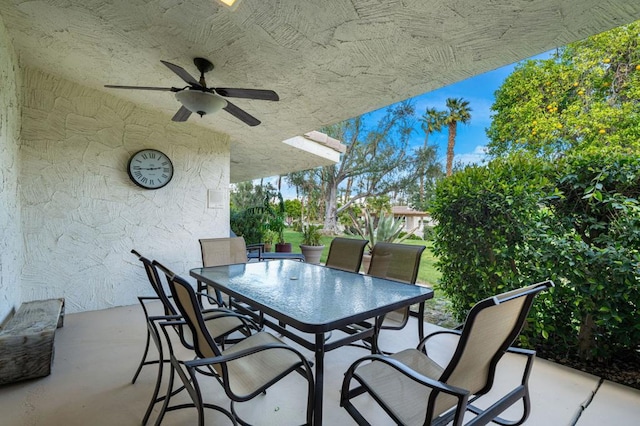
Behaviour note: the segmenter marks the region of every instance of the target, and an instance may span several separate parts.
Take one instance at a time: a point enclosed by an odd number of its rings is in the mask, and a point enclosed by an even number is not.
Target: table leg
[[[379,316],[375,318],[374,325],[374,332],[371,338],[371,354],[383,354],[379,349],[378,344],[378,339],[380,330],[384,320],[384,314],[383,316]]]
[[[322,426],[323,402],[323,380],[324,358],[324,350],[325,334],[324,333],[317,333],[315,340],[315,390],[314,395],[315,399],[314,412],[314,426]]]
[[[424,301],[419,304],[418,326],[419,342],[421,342],[424,338],[424,316],[426,301]]]

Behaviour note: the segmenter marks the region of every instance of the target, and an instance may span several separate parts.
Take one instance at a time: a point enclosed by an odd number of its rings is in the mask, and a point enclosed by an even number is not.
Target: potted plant
[[[284,239],[285,217],[285,213],[284,202],[281,194],[278,192],[277,197],[279,201],[276,207],[273,211],[273,215],[269,223],[269,227],[277,236],[276,252],[280,252],[291,253],[291,243],[286,243]]]
[[[321,226],[309,224],[302,227],[302,234],[303,238],[300,247],[302,253],[305,257],[305,262],[316,264],[320,263],[320,258],[325,246],[321,244],[320,240],[321,236],[320,230]]]
[[[283,217],[279,215],[274,215],[269,222],[269,229],[275,234],[277,242],[275,246],[277,252],[291,252],[291,243],[286,243],[284,239],[284,228],[285,226]]]
[[[267,252],[271,252],[273,243],[276,239],[277,235],[275,232],[270,229],[266,229],[263,235],[264,247],[264,251]]]
[[[363,209],[364,216],[362,221],[357,220],[352,214],[351,217],[354,226],[353,229],[357,235],[364,239],[368,239],[367,252],[363,255],[362,264],[362,271],[366,273],[368,270],[371,258],[370,254],[374,246],[378,242],[402,242],[415,232],[415,228],[402,237],[399,236],[404,227],[403,223],[394,219],[393,215],[386,215],[381,212],[377,224],[366,209]]]

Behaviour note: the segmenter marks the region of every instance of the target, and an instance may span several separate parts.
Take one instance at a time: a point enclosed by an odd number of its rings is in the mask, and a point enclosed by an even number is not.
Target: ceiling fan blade
[[[161,62],[186,82],[193,86],[202,87],[198,81],[193,77],[183,68],[177,65],[161,60]]]
[[[183,89],[180,89],[172,87],[168,88],[158,87],[136,86],[131,86],[111,85],[105,85],[103,86],[107,88],[126,89],[147,90],[164,91],[168,91],[177,92]]]
[[[176,113],[172,118],[172,121],[177,122],[183,122],[187,121],[190,116],[193,113],[185,107],[183,105]]]
[[[245,123],[250,126],[258,126],[261,122],[257,119],[235,105],[227,101],[227,106],[223,108],[226,111],[237,118]]]
[[[227,97],[231,97],[262,100],[278,101],[279,97],[276,92],[271,90],[251,89],[229,88],[215,88],[215,90],[219,95]]]

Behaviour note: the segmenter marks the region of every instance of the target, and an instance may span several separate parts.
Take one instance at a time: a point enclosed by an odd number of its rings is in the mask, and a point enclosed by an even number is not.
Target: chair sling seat
[[[293,351],[273,349],[258,352],[226,363],[229,375],[228,384],[232,392],[238,397],[247,396],[264,387],[302,365],[300,358]],[[243,340],[221,353],[224,356],[247,349],[270,344],[284,344],[281,340],[267,332],[259,332]]]
[[[397,370],[385,363],[374,361],[359,368],[354,375],[362,384],[369,388],[370,393],[392,411],[393,415],[400,419],[403,425],[423,425],[426,417],[426,402],[429,397],[431,389],[403,375],[398,375]],[[440,377],[444,369],[420,351],[415,349],[407,349],[388,357],[398,361],[427,377],[435,378]]]
[[[246,325],[237,316],[228,316],[235,313],[227,309],[217,309],[214,311],[204,311],[203,316],[206,328],[214,339],[218,340],[222,337],[225,337],[234,332],[242,330]],[[186,335],[187,333],[190,337],[190,331],[187,327],[183,327]],[[191,336],[188,341],[192,347],[193,343]]]
[[[536,352],[510,347],[521,331],[534,298],[538,293],[553,286],[551,280],[500,294],[480,301],[470,310],[462,330],[444,330],[432,333],[420,342],[416,349],[407,349],[390,356],[372,355],[356,360],[346,372],[341,395],[341,404],[359,425],[369,425],[362,414],[350,400],[367,392],[399,425],[443,425],[452,422],[456,426],[462,426],[467,411],[477,415],[466,424],[478,426],[493,422],[503,425],[520,425],[527,419],[530,409],[528,381]],[[513,352],[525,357],[526,364],[523,370],[521,382],[488,407],[482,409],[471,404],[492,390],[497,364],[506,352]],[[445,365],[441,366],[429,357],[425,345],[431,338],[446,334],[459,336],[455,350]],[[519,419],[507,420],[497,417],[503,412],[518,401],[522,401],[523,409]],[[354,378],[360,385],[352,388],[350,383]]]
[[[294,348],[285,344],[275,336],[263,331],[250,335],[229,348],[224,349],[213,339],[204,324],[204,318],[194,290],[188,282],[176,275],[171,275],[168,279],[171,292],[178,308],[194,337],[194,348],[197,355],[196,359],[181,363],[187,368],[190,378],[185,377],[178,364],[172,361],[172,371],[177,371],[183,384],[187,388],[198,413],[198,425],[204,426],[203,408],[207,407],[203,400],[198,377],[200,367],[216,370],[218,380],[231,402],[231,412],[237,423],[246,424],[234,409],[234,402],[246,402],[261,394],[268,388],[292,372],[300,373],[307,382],[306,425],[312,425],[314,380],[310,365],[304,356]]]
[[[421,256],[426,247],[405,244],[389,243],[377,243],[373,248],[370,266],[368,271],[368,275],[395,280],[409,284],[415,284],[417,279]],[[399,330],[406,326],[410,313],[410,308],[406,307],[389,313],[385,315],[385,322],[381,328],[385,329]]]

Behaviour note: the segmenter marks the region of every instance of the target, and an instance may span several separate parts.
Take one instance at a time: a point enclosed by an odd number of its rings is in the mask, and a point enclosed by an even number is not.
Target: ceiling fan
[[[277,93],[271,90],[230,88],[221,88],[207,87],[204,75],[215,67],[211,62],[203,58],[194,58],[194,64],[200,72],[200,79],[196,80],[186,70],[179,66],[165,61],[160,61],[189,85],[181,88],[171,87],[167,88],[159,87],[104,85],[108,88],[146,90],[168,91],[175,92],[176,99],[183,105],[172,118],[172,121],[181,122],[187,121],[192,113],[198,113],[201,117],[207,114],[212,114],[221,108],[250,126],[257,126],[260,121],[224,98],[231,97],[249,99],[279,101]]]

